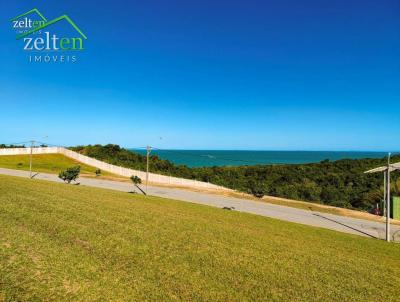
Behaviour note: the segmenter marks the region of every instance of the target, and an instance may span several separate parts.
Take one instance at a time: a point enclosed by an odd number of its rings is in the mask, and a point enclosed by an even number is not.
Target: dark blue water
[[[247,151],[213,150],[152,150],[151,153],[157,155],[162,159],[166,159],[176,164],[183,164],[191,167],[214,166],[236,166],[245,165],[268,164],[295,164],[319,162],[323,160],[328,159],[332,161],[342,159],[380,158],[384,158],[387,154],[383,152],[370,152],[314,151]],[[132,151],[142,154],[146,154],[146,150],[140,150],[132,149]]]

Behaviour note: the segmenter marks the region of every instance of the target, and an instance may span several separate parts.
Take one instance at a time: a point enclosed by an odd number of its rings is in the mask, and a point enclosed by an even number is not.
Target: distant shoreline
[[[185,165],[189,167],[231,166],[251,165],[292,164],[300,164],[317,163],[327,159],[332,161],[344,159],[382,158],[387,156],[387,152],[373,151],[265,151],[259,150],[255,151],[239,150],[174,150],[152,150],[151,154],[159,156],[161,159],[165,159],[177,164]],[[139,154],[144,154],[147,152],[142,149],[128,149]]]

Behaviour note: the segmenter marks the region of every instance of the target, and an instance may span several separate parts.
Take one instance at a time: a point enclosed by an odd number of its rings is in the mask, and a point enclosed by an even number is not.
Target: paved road
[[[149,186],[148,191],[149,195],[157,196],[217,207],[234,207],[235,210],[302,224],[325,228],[342,232],[375,238],[385,239],[385,224],[383,223],[317,212],[276,205],[250,200],[204,193],[195,192],[187,190],[161,187]],[[133,185],[128,183],[88,178],[79,178],[81,185],[104,188],[121,191],[128,192],[133,190]],[[0,168],[0,174],[3,174],[22,177],[29,177],[29,172],[25,171],[13,170]],[[61,182],[57,175],[44,173],[35,174],[35,179],[39,179],[58,182]],[[400,242],[400,226],[392,225],[392,238]]]

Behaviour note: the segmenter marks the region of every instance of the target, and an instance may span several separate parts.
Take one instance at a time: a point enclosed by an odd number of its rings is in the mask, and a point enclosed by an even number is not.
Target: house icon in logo
[[[40,17],[43,22],[47,22],[47,20],[41,12],[36,8],[33,9],[22,14],[17,16],[10,20],[13,22],[18,22],[18,20],[29,15],[33,13],[35,13]]]
[[[63,51],[84,50],[83,44],[88,38],[72,20],[68,15],[62,15],[49,21],[44,16],[37,8],[35,8],[12,19],[11,20],[16,28],[21,27],[27,29],[16,37],[17,40],[24,39],[25,45],[24,50],[45,51],[55,51],[59,50]],[[53,33],[50,34],[51,26],[62,21],[66,21],[79,35],[79,37],[68,37],[64,36],[60,37]],[[39,16],[40,20],[34,21],[26,17],[33,13]],[[44,37],[32,36],[35,33],[41,33],[44,32]],[[21,18],[25,18],[22,21]]]

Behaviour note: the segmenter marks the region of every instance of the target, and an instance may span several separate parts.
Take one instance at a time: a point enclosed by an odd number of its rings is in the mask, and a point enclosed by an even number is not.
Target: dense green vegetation
[[[171,200],[81,186],[74,186],[0,175],[0,301],[364,301],[397,301],[400,294],[400,246],[382,241],[272,219],[264,217]]]
[[[8,145],[4,144],[0,144],[0,148],[2,149],[7,148],[25,148],[25,145],[12,145],[14,144]]]
[[[383,177],[381,173],[375,174],[364,174],[363,172],[377,166],[386,164],[387,159],[340,160],[332,162],[327,160],[320,163],[308,164],[278,165],[264,165],[229,167],[214,167],[192,168],[181,165],[177,165],[153,155],[150,159],[150,168],[152,172],[210,182],[230,188],[260,196],[264,194],[274,196],[321,203],[341,207],[368,210],[375,206],[382,198]],[[91,146],[82,146],[70,148],[85,155],[113,164],[141,170],[146,170],[146,157],[122,148],[117,145],[95,145]],[[393,193],[399,194],[400,188],[399,173],[393,173]],[[400,156],[394,156],[393,162],[400,161]]]

